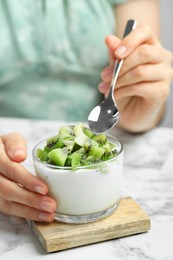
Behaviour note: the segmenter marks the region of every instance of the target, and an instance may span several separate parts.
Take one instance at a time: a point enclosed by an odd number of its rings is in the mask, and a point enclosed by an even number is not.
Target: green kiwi
[[[83,157],[84,159],[85,154],[84,154],[85,152],[84,148],[80,148],[80,149],[70,154],[67,158],[66,164],[67,166],[70,162],[70,166],[72,167],[72,170],[76,170],[77,167],[81,166],[81,161]]]
[[[106,153],[111,152],[113,148],[110,143],[111,142],[107,142],[104,144],[100,146],[105,150]]]
[[[88,154],[89,155],[93,156],[95,158],[101,158],[102,156],[105,152],[105,150],[103,148],[95,146],[92,146]]]
[[[48,139],[47,142],[46,147],[45,145],[44,149],[46,152],[50,152],[52,150],[57,148],[61,148],[65,146],[61,139],[57,136],[55,136],[53,137]]]
[[[85,150],[88,152],[91,148],[91,147],[95,146],[99,146],[99,143],[89,138],[85,141],[84,146]]]
[[[117,151],[116,150],[112,150],[114,151],[106,152],[101,156],[102,161],[106,161],[109,160],[117,155]]]
[[[48,154],[48,158],[50,159],[52,163],[58,166],[64,166],[65,164],[65,162],[67,158],[68,153],[70,152],[70,148],[68,147],[64,147],[62,148],[57,148],[53,150],[51,150]]]
[[[72,170],[77,170],[75,169],[79,166],[81,166],[81,162],[82,154],[79,152],[77,151],[73,153],[71,157],[71,164]]]
[[[74,136],[75,135],[74,132],[74,125],[71,125],[67,126],[62,126],[59,131],[59,137],[62,139],[60,140],[67,139]]]
[[[91,138],[95,135],[94,134],[88,127],[84,127],[83,130],[84,134],[88,136],[90,138]]]
[[[39,148],[38,148],[36,152],[36,156],[42,161],[47,161],[48,158],[47,153],[47,152]]]
[[[115,145],[108,140],[105,134],[96,134],[92,132],[89,128],[81,124],[72,125],[62,126],[59,130],[58,134],[48,139],[44,148],[44,149],[37,148],[36,155],[41,161],[46,162],[54,165],[61,166],[71,167],[74,171],[80,166],[92,165],[101,162],[108,160],[116,156],[117,153]]]
[[[54,135],[56,136],[53,136],[47,139],[47,145],[51,144],[50,145],[53,143],[56,143],[59,139],[59,135]]]
[[[74,140],[75,143],[82,147],[83,147],[85,143],[88,138],[88,136],[86,136],[83,132],[79,134]]]
[[[79,124],[78,124],[74,126],[74,132],[75,136],[79,136],[82,132],[83,134],[83,130],[81,125]]]
[[[74,144],[74,138],[70,137],[66,139],[65,137],[62,141],[62,143],[66,146],[72,146],[73,148]]]
[[[93,140],[97,142],[101,145],[105,144],[107,142],[107,138],[105,134],[100,134],[96,135],[96,133],[92,138]]]

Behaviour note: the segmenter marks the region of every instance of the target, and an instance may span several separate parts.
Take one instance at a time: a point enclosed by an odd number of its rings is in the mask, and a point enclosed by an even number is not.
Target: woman
[[[0,21],[1,31],[4,35],[4,43],[0,45],[1,51],[1,83],[0,87],[1,95],[0,105],[1,109],[1,116],[15,116],[22,117],[73,120],[85,120],[91,108],[99,102],[97,89],[93,87],[98,84],[100,79],[100,71],[103,82],[99,86],[99,91],[106,96],[109,89],[115,58],[123,58],[124,62],[120,74],[115,91],[115,96],[120,112],[119,127],[127,131],[138,133],[149,130],[158,124],[164,113],[165,102],[169,94],[169,90],[173,75],[173,71],[171,67],[172,53],[164,49],[159,40],[159,5],[157,0],[109,1],[67,1],[63,0],[45,1],[17,0],[11,1],[0,0],[1,12]],[[45,183],[30,174],[20,163],[26,159],[26,140],[18,132],[1,136],[0,145],[0,210],[5,213],[35,220],[49,222],[54,220],[55,201],[47,195],[48,189]],[[121,40],[125,24],[128,19],[135,19],[138,23],[137,28],[125,38]],[[107,52],[102,39],[107,35],[106,42],[110,55],[110,63],[107,67]],[[116,23],[116,33],[113,31]],[[81,97],[85,97],[85,103]]]

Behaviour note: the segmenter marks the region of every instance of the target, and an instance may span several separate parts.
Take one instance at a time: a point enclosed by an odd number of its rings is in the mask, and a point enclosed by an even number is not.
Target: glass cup
[[[45,182],[47,183],[49,190],[49,195],[53,197],[57,202],[57,206],[55,214],[55,220],[67,223],[73,223],[78,224],[96,221],[106,217],[113,213],[117,207],[121,199],[122,191],[123,160],[123,147],[121,142],[117,139],[107,135],[108,140],[116,145],[117,155],[109,160],[88,166],[83,166],[79,167],[74,171],[69,167],[62,167],[48,164],[40,161],[36,155],[36,149],[39,148],[43,149],[46,144],[46,140],[42,141],[35,146],[33,150],[33,159],[36,175]]]

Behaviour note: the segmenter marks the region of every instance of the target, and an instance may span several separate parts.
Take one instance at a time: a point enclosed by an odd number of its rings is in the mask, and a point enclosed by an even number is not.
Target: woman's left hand
[[[149,28],[143,25],[138,25],[136,29],[133,31],[121,41],[120,39],[115,36],[108,36],[105,40],[110,52],[110,65],[103,70],[101,76],[103,81],[98,87],[101,93],[107,95],[109,89],[112,76],[115,59],[125,59],[119,75],[114,94],[120,112],[119,127],[131,132],[140,132],[148,130],[158,124],[163,115],[165,102],[169,94],[170,86],[173,76],[173,69],[170,67],[173,59],[173,54],[162,46],[158,39],[154,36]]]

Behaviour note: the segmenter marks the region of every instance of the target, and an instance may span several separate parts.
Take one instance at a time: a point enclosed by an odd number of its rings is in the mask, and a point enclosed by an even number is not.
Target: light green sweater
[[[101,80],[100,75],[101,71],[108,64],[108,52],[104,42],[105,36],[115,33],[115,19],[113,10],[114,5],[124,1],[108,0],[20,0],[0,0],[0,116],[31,118],[78,121],[83,121],[87,120],[88,113],[102,98],[98,91],[97,86]]]

